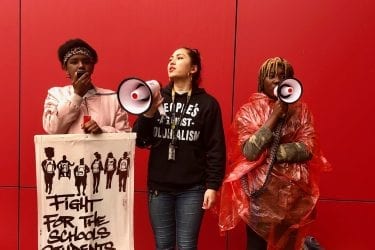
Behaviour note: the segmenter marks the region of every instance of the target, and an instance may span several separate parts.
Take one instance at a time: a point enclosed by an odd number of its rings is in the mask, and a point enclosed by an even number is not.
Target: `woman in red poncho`
[[[284,58],[274,57],[264,62],[260,69],[258,81],[258,92],[251,95],[248,102],[240,108],[235,117],[229,135],[228,146],[228,164],[227,174],[222,187],[221,197],[219,225],[222,232],[234,228],[241,219],[247,224],[247,249],[301,249],[307,226],[315,219],[315,209],[319,194],[317,179],[319,172],[323,170],[328,170],[329,164],[321,153],[317,144],[312,115],[305,103],[300,101],[290,104],[281,101],[274,95],[274,90],[284,79],[290,79],[294,77],[294,71],[291,65]]]

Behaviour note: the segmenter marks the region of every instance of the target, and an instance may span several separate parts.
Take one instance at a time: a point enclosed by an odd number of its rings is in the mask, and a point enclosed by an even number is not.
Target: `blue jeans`
[[[170,250],[175,249],[177,239],[177,249],[182,250],[190,250],[197,249],[199,232],[204,212],[202,207],[205,189],[203,186],[195,186],[195,187],[179,192],[167,192],[149,191],[149,215],[154,234],[157,250]]]

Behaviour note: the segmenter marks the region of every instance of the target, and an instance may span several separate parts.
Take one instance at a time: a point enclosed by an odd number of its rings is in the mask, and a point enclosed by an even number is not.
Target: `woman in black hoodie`
[[[225,141],[220,106],[216,99],[203,89],[198,87],[200,81],[201,61],[198,50],[187,48],[178,48],[169,59],[168,68],[169,84],[159,92],[153,94],[154,102],[149,110],[138,118],[133,129],[137,132],[137,146],[150,148],[150,154],[148,166],[149,214],[155,238],[157,249],[197,249],[199,231],[205,209],[209,209],[214,205],[216,198],[216,192],[221,185],[225,170]],[[157,109],[161,104],[166,115],[161,115]]]

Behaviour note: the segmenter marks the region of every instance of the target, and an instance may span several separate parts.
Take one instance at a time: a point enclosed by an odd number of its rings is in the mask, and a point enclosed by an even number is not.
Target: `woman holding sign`
[[[98,60],[97,52],[87,43],[80,39],[73,39],[67,41],[58,48],[58,57],[62,67],[71,82],[69,86],[55,87],[49,89],[44,105],[43,120],[43,128],[49,134],[60,134],[87,133],[98,134],[108,132],[125,132],[131,130],[129,125],[127,113],[121,109],[114,91],[97,87],[92,83],[92,75],[94,71],[94,67]]]

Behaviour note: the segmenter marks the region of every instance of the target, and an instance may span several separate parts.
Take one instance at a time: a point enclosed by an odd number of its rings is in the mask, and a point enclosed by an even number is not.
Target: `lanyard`
[[[180,115],[178,119],[176,117],[176,110],[175,95],[175,91],[173,87],[172,90],[172,105],[173,105],[171,117],[171,122],[172,140],[172,144],[175,144],[177,139],[177,138],[176,134],[182,120],[182,119],[186,112],[188,104],[189,104],[191,95],[191,90],[188,91],[186,102]]]

